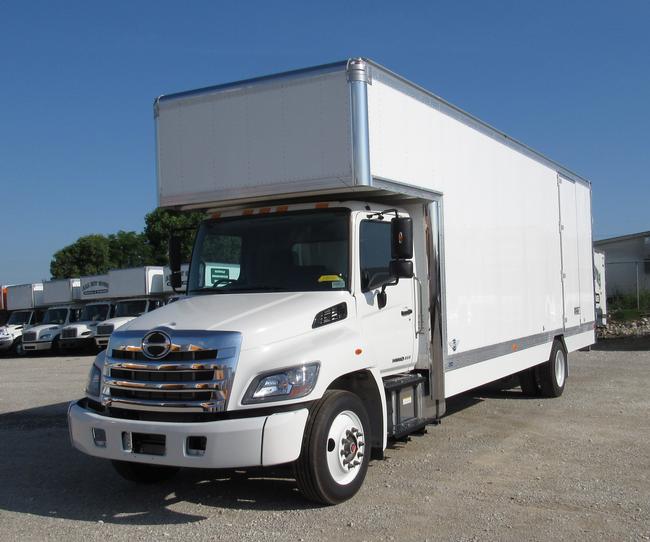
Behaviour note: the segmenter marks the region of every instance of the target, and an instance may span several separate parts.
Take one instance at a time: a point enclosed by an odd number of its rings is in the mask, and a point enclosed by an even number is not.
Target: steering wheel
[[[228,285],[233,283],[236,282],[236,279],[224,278],[220,278],[213,282],[213,283],[211,287],[214,288],[225,285]]]

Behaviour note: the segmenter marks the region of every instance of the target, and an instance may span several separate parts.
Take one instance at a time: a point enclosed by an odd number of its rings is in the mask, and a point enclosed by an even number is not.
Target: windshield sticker
[[[321,275],[318,280],[319,283],[328,282],[336,282],[342,280],[340,279],[342,278],[337,275]]]
[[[331,282],[332,288],[345,288],[345,283],[344,281],[339,279],[339,280]]]

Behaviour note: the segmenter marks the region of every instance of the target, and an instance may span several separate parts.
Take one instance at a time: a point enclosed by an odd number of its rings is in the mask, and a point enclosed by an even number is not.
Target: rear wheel
[[[557,339],[553,344],[549,360],[545,363],[537,367],[537,375],[542,395],[546,397],[558,397],[562,395],[566,382],[568,369],[567,360],[567,354],[562,343]]]
[[[302,492],[308,499],[325,504],[336,504],[344,501],[355,495],[364,481],[370,457],[370,450],[368,446],[370,425],[368,416],[362,401],[355,395],[346,391],[331,390],[325,393],[310,414],[304,433],[301,455],[294,466],[297,483]]]
[[[152,484],[161,482],[170,479],[180,470],[179,467],[153,465],[140,463],[113,460],[112,463],[116,471],[125,479],[134,482],[144,484]]]

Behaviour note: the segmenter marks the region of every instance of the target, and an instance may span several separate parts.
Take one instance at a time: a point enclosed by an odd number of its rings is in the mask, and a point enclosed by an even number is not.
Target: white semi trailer
[[[24,355],[23,342],[23,333],[29,328],[40,323],[43,315],[43,308],[44,304],[42,283],[30,283],[26,284],[7,286],[6,306],[11,313],[4,326],[0,326],[0,353],[7,352],[18,355]]]
[[[66,325],[76,322],[79,318],[83,307],[79,304],[81,283],[79,278],[70,278],[43,282],[43,303],[47,308],[40,324],[32,327],[27,331],[23,333],[23,347],[25,352],[43,352],[53,350],[58,350],[59,338],[62,330]]]
[[[98,348],[106,348],[111,333],[136,317],[160,307],[164,304],[164,272],[162,266],[146,266],[142,267],[116,270],[110,270],[108,274],[108,282],[110,286],[110,293],[115,302],[114,316],[97,325],[94,339]]]
[[[568,374],[567,353],[594,343],[594,298],[592,270],[590,184],[574,173],[412,83],[365,59],[345,62],[162,97],[155,102],[159,206],[177,209],[205,209],[206,219],[198,229],[189,274],[187,297],[128,323],[112,335],[107,350],[95,358],[84,398],[70,405],[68,416],[73,446],[88,454],[112,460],[118,472],[130,480],[151,481],[167,478],[180,467],[239,468],[292,464],[303,495],[322,503],[338,503],[354,495],[363,482],[371,456],[382,457],[388,439],[407,435],[443,417],[447,398],[508,375],[519,374],[524,392],[553,398],[562,394]],[[169,243],[174,283],[180,285],[178,242]],[[228,276],[208,270],[228,264]]]

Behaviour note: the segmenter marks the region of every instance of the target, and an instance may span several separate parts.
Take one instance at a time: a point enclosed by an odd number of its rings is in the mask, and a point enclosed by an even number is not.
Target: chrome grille
[[[102,402],[104,406],[137,410],[153,410],[169,412],[220,412],[226,409],[241,344],[241,334],[234,332],[175,332],[165,328],[172,342],[171,351],[161,360],[150,360],[142,351],[142,338],[148,332],[114,332],[110,341],[114,346],[105,362],[102,380]]]
[[[37,340],[37,332],[25,332],[23,335],[23,342],[33,342]]]
[[[78,332],[77,328],[67,328],[63,329],[61,334],[61,338],[66,339],[76,338]]]
[[[102,324],[97,326],[96,331],[96,335],[100,336],[109,335],[114,331],[114,325],[112,324]]]

